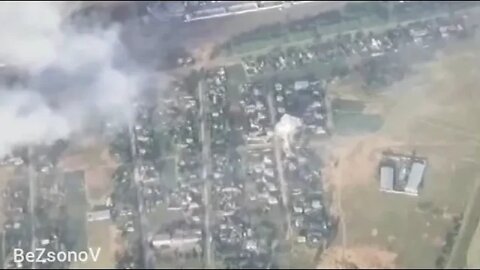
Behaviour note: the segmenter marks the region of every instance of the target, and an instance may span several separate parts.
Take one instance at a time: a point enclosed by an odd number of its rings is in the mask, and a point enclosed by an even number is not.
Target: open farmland
[[[367,134],[363,133],[348,136],[334,135],[331,146],[332,162],[326,169],[334,188],[340,215],[344,218],[344,228],[336,244],[348,248],[366,245],[373,245],[396,253],[396,265],[400,267],[435,267],[448,231],[452,228],[454,219],[460,217],[474,189],[474,185],[479,173],[480,126],[475,118],[480,112],[476,102],[480,94],[476,89],[478,70],[475,49],[479,47],[477,41],[469,44],[454,45],[435,61],[418,68],[416,75],[392,86],[381,94],[364,94],[352,84],[332,89],[334,95],[362,101],[382,116],[384,124],[379,131]],[[411,197],[393,194],[385,194],[378,191],[377,165],[382,151],[389,149],[409,154],[414,150],[418,155],[427,157],[429,165],[426,172],[424,189],[419,197]]]
[[[476,268],[480,267],[480,259],[478,255],[480,252],[480,226],[477,226],[477,228],[474,237],[471,242],[468,253],[467,258],[467,267],[470,268]]]

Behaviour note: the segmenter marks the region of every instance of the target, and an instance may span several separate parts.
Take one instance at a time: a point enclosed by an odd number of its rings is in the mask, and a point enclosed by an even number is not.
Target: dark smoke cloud
[[[92,120],[106,119],[124,120],[129,114],[132,103],[132,98],[139,90],[144,77],[143,73],[129,67],[129,62],[119,38],[119,27],[114,25],[107,27],[84,27],[80,30],[73,25],[64,23],[71,10],[66,2],[1,2],[0,7],[0,62],[4,67],[14,67],[26,72],[29,78],[26,84],[6,85],[0,86],[0,155],[6,154],[15,146],[27,144],[48,143],[61,138],[66,138],[73,133],[83,129]]]

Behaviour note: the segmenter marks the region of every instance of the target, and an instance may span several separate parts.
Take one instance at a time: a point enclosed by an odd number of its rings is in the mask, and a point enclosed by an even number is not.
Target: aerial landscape
[[[480,105],[480,90],[477,80],[480,75],[480,1],[56,1],[46,2],[0,2],[0,112],[0,262],[3,269],[158,269],[261,269],[404,268],[467,269],[480,267]]]

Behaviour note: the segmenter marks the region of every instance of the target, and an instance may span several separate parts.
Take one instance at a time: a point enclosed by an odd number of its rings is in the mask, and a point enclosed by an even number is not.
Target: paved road
[[[211,154],[210,155],[211,142],[210,133],[208,129],[208,113],[206,102],[206,96],[203,89],[203,80],[198,85],[198,93],[200,105],[200,115],[201,119],[200,126],[200,137],[202,144],[202,154],[203,164],[202,177],[204,181],[203,197],[205,208],[204,226],[205,236],[205,262],[206,268],[215,269],[212,257],[212,238],[210,229],[211,225],[210,223],[211,219],[211,211],[210,196],[211,186],[210,177],[212,169]]]
[[[291,218],[289,206],[288,190],[288,186],[284,176],[284,171],[282,159],[282,155],[281,142],[279,136],[273,135],[273,147],[276,163],[277,168],[278,178],[280,182],[280,186],[282,198],[283,205],[286,217],[287,227],[286,239],[290,239],[292,229],[291,228]],[[274,107],[273,98],[273,93],[270,91],[267,97],[267,101],[269,109],[271,122],[272,127],[275,128],[276,123],[275,118],[276,120],[276,112]]]

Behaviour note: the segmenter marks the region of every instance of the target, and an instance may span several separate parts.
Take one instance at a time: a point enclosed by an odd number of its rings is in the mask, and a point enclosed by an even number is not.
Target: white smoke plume
[[[65,23],[68,7],[66,2],[0,2],[0,65],[0,72],[10,66],[27,72],[29,78],[26,84],[9,85],[0,84],[0,156],[7,154],[13,147],[26,144],[49,143],[61,138],[67,138],[71,133],[82,129],[90,119],[104,119],[108,117],[123,118],[132,104],[132,93],[136,93],[141,80],[138,72],[127,71],[118,67],[117,62],[125,64],[125,55],[119,40],[119,28],[112,26],[107,28],[93,27],[79,30]]]

